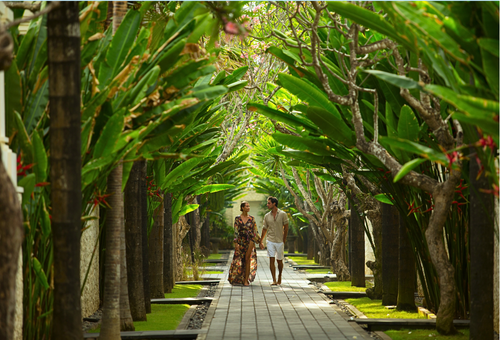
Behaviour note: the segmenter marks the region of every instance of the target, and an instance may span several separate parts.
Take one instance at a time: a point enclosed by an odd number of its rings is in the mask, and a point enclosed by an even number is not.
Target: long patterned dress
[[[258,234],[257,225],[253,216],[249,216],[247,222],[243,223],[241,216],[237,216],[234,223],[235,233],[235,241],[239,246],[237,250],[235,250],[232,262],[230,267],[228,281],[232,284],[244,284],[245,268],[245,254],[247,253],[250,242],[252,240],[256,246],[260,243],[260,237]],[[257,264],[257,259],[255,245],[252,250],[250,265],[250,269],[249,282],[253,282],[256,276]]]

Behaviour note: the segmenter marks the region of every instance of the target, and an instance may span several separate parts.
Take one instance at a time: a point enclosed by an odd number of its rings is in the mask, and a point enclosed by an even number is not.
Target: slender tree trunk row
[[[148,217],[142,215],[142,211],[141,202],[142,198],[141,193],[141,169],[144,165],[145,161],[136,161],[132,167],[125,190],[125,222],[127,271],[128,279],[128,288],[131,314],[134,321],[147,321],[144,293],[143,268],[142,256],[143,252],[142,245],[142,219]]]
[[[49,71],[50,129],[50,165],[51,199],[54,209],[52,213],[52,222],[54,262],[54,276],[53,328],[52,339],[82,339],[82,327],[80,289],[80,244],[81,216],[81,142],[80,131],[81,127],[80,110],[80,55],[79,6],[78,2],[62,2],[59,6],[48,13],[48,41],[47,46]],[[16,229],[19,210],[13,209],[10,214],[1,214],[3,221],[5,216],[12,219],[13,224],[6,229],[12,229],[12,245],[17,246],[20,234]],[[9,272],[1,273],[2,281],[6,278],[16,279],[15,271],[10,270]],[[7,195],[12,194],[12,188],[0,188],[0,193]],[[11,254],[15,260],[19,252],[16,247]],[[0,329],[6,327],[0,317]],[[0,230],[6,228],[0,224]],[[5,183],[1,177],[0,183]],[[17,266],[16,260],[13,265]]]

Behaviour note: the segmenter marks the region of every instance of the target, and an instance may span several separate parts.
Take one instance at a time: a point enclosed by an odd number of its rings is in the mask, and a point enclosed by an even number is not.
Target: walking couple
[[[267,206],[270,211],[264,217],[262,236],[259,237],[257,226],[254,217],[248,214],[250,207],[248,202],[243,201],[240,206],[241,215],[236,217],[234,222],[235,234],[235,250],[229,273],[228,281],[232,284],[242,284],[247,287],[255,278],[257,267],[257,257],[255,247],[257,243],[261,249],[264,249],[263,240],[267,233],[267,251],[270,262],[270,268],[273,280],[272,286],[281,285],[283,267],[284,251],[284,244],[286,241],[288,230],[288,218],[286,213],[277,208],[278,204],[277,198],[273,197],[269,197],[267,201]],[[278,264],[278,279],[276,280],[275,258]]]

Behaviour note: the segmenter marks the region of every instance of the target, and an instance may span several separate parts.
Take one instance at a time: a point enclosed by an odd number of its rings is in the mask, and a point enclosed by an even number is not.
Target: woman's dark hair
[[[242,211],[243,207],[249,202],[246,201],[242,201],[240,205],[240,211]]]
[[[278,204],[278,199],[275,197],[270,196],[269,198],[268,196],[268,201],[271,201],[272,204],[273,202],[276,206],[277,208]]]

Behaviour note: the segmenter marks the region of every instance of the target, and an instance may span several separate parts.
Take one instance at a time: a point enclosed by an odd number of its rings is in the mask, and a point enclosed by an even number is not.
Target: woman
[[[234,222],[235,234],[235,250],[229,273],[228,281],[232,284],[242,284],[247,287],[255,278],[257,266],[257,258],[255,248],[255,244],[260,244],[260,239],[254,217],[247,214],[249,213],[250,207],[248,202],[243,201],[240,206],[241,215],[236,217]]]

